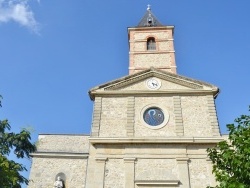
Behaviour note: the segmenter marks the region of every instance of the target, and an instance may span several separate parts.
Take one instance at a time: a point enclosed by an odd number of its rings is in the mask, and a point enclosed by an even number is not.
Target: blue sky
[[[151,4],[153,13],[163,25],[175,25],[175,45],[177,69],[178,74],[211,83],[219,87],[222,91],[216,100],[217,112],[222,133],[226,133],[226,123],[232,123],[237,116],[247,113],[250,102],[249,72],[250,68],[250,58],[249,54],[250,44],[250,1],[208,0],[210,1],[192,0],[187,1],[181,0],[135,0],[82,0],[66,1],[52,0],[48,1],[40,0],[0,0],[0,93],[3,97],[3,107],[0,111],[0,119],[8,118],[12,126],[12,131],[17,131],[24,127],[31,126],[34,130],[32,135],[35,142],[39,133],[89,133],[91,124],[93,102],[88,98],[88,91],[93,87],[128,74],[128,50],[127,27],[136,26],[146,11],[147,4]]]

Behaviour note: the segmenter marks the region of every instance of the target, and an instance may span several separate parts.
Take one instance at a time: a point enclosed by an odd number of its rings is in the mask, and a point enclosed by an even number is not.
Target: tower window
[[[151,37],[147,39],[147,50],[156,50],[156,45],[155,38]]]

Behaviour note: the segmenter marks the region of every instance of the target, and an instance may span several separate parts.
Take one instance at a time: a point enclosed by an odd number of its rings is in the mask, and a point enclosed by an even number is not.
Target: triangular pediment
[[[161,92],[173,90],[177,91],[180,90],[186,91],[193,90],[209,90],[214,92],[212,93],[218,93],[218,90],[219,91],[217,87],[211,84],[193,79],[183,76],[164,71],[153,68],[151,68],[144,71],[139,72],[131,75],[126,76],[121,78],[96,87],[91,89],[89,93],[92,94],[92,93],[110,91],[130,92],[134,91],[141,92],[139,91],[148,92],[146,91],[151,92],[156,91],[156,90],[151,90],[147,86],[147,80],[153,78],[157,79],[161,83],[161,87],[157,88],[157,90],[157,91]]]

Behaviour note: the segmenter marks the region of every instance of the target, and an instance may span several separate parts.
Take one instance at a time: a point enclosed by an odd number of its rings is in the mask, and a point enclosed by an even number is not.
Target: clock
[[[146,85],[149,89],[156,90],[160,88],[161,86],[161,81],[159,79],[153,78],[149,78],[151,79],[146,80]]]

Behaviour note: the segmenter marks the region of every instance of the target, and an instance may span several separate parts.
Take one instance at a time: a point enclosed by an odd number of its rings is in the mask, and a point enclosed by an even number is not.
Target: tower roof
[[[151,10],[150,5],[148,5],[147,10],[145,14],[137,26],[138,27],[149,27],[162,26],[162,25],[154,15]]]

